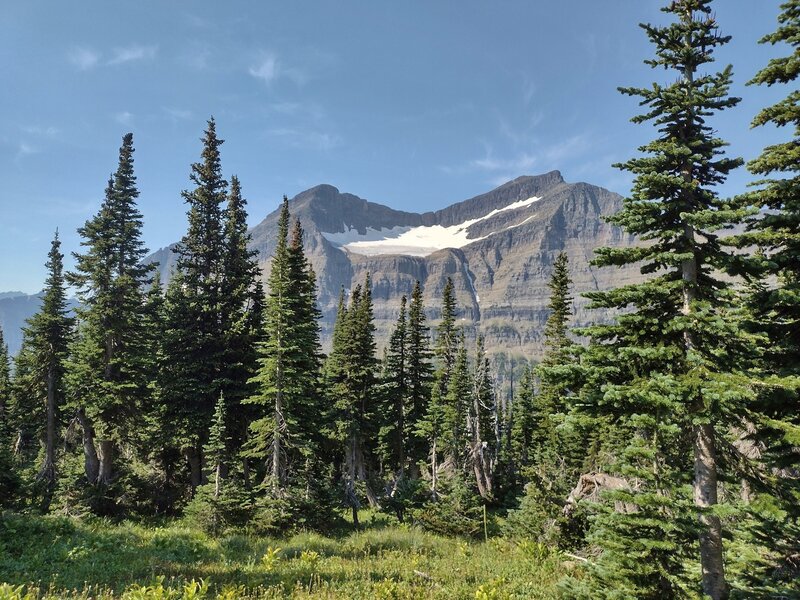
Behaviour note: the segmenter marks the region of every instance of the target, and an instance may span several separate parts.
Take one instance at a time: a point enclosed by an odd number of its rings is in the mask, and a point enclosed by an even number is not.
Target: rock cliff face
[[[440,315],[441,294],[448,276],[454,280],[460,316],[469,337],[482,332],[492,353],[535,360],[541,356],[543,326],[547,317],[548,287],[553,261],[560,250],[568,253],[573,281],[576,313],[574,323],[580,325],[609,317],[599,311],[588,311],[581,292],[614,287],[640,279],[637,269],[594,268],[589,265],[595,247],[630,245],[634,241],[601,218],[619,210],[621,196],[587,183],[566,183],[558,171],[542,175],[520,177],[496,189],[438,211],[419,214],[396,210],[344,193],[329,185],[320,185],[299,194],[289,204],[293,217],[299,218],[305,230],[307,251],[318,277],[324,344],[328,346],[340,288],[351,289],[371,273],[379,347],[384,343],[397,316],[401,295],[409,295],[417,279],[422,283],[430,322],[434,327]],[[250,231],[265,279],[275,242],[278,214],[276,210]],[[174,254],[166,247],[149,258],[160,263],[165,282],[174,261]]]

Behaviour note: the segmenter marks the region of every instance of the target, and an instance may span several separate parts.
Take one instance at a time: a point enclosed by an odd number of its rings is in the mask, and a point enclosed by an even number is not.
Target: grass
[[[416,529],[376,522],[372,528],[331,538],[305,532],[281,540],[240,534],[212,538],[197,529],[177,523],[149,527],[132,523],[113,524],[102,520],[85,522],[53,517],[27,517],[5,514],[0,521],[0,584],[0,600],[31,600],[39,598],[125,598],[130,600],[168,598],[309,598],[398,600],[424,598],[496,600],[516,598],[554,598],[556,583],[570,567],[563,556],[534,544],[495,539],[479,543],[432,535]]]

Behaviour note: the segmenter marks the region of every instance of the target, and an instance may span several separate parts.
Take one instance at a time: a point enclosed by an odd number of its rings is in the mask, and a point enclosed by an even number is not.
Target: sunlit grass
[[[239,533],[213,538],[187,525],[171,524],[160,527],[99,521],[81,522],[58,518],[36,518],[5,515],[0,528],[0,581],[9,584],[0,589],[0,600],[43,598],[343,598],[354,599],[469,598],[554,598],[556,583],[567,569],[563,556],[546,550],[532,553],[528,547],[499,539],[478,543],[432,535],[416,529],[378,522],[366,529],[332,538],[313,533],[301,533],[282,539],[260,537]]]

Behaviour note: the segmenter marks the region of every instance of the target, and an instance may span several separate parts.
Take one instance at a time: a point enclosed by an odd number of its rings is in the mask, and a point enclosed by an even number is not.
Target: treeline
[[[1,393],[7,504],[49,511],[117,516],[191,514],[212,529],[249,524],[273,531],[298,526],[324,527],[337,520],[337,509],[348,507],[357,526],[360,507],[384,508],[404,521],[408,512],[442,500],[456,487],[473,514],[454,524],[447,515],[423,517],[440,530],[474,535],[481,525],[476,512],[482,503],[498,504],[521,489],[525,471],[545,445],[538,432],[544,426],[529,415],[512,423],[512,411],[498,408],[489,361],[480,338],[475,348],[467,348],[450,279],[443,291],[442,319],[432,343],[419,282],[409,298],[402,297],[398,320],[381,359],[376,354],[370,276],[349,293],[342,290],[330,354],[322,355],[316,277],[303,248],[303,231],[284,198],[265,292],[246,226],[246,203],[237,177],[223,178],[216,126],[212,118],[204,134],[201,160],[191,166],[192,189],[181,193],[188,207],[188,229],[175,250],[178,261],[167,285],[163,287],[154,264],[145,264],[131,134],[123,138],[117,170],[109,180],[100,210],[80,229],[81,251],[74,253],[75,269],[66,273],[57,233],[46,262],[49,274],[40,311],[28,321],[13,371],[3,344]],[[554,356],[567,341],[569,303],[566,257],[556,264],[555,310],[548,333]],[[66,289],[74,288],[81,303],[73,316],[66,308]],[[524,399],[535,412],[534,378],[528,375]]]
[[[340,299],[331,352],[325,357],[320,348],[315,275],[304,252],[302,230],[284,201],[266,289],[261,289],[255,257],[247,249],[245,203],[237,178],[223,179],[215,123],[208,122],[201,161],[192,166],[187,232],[178,246],[178,264],[165,291],[144,258],[130,135],[124,138],[118,165],[98,214],[80,230],[83,241],[74,272],[64,274],[58,238],[52,243],[42,310],[28,322],[12,375],[6,355],[0,361],[0,483],[4,503],[33,510],[123,515],[184,514],[213,530],[242,525],[263,531],[326,526],[346,507],[358,525],[358,507],[370,505],[435,531],[472,535],[482,532],[481,506],[508,509],[503,532],[563,548],[585,567],[563,583],[567,598],[729,598],[733,589],[752,597],[796,594],[800,560],[800,96],[793,84],[800,70],[800,1],[784,2],[777,30],[762,41],[789,44],[791,55],[772,60],[750,83],[790,87],[787,97],[757,114],[752,124],[793,128],[788,141],[769,146],[747,166],[758,179],[749,192],[723,199],[715,190],[743,160],[724,156],[725,143],[706,121],[740,101],[729,95],[732,68],[709,72],[715,50],[730,39],[720,34],[709,0],[673,0],[663,9],[672,21],[662,26],[642,26],[656,49],[648,64],[674,74],[670,83],[620,90],[639,99],[645,112],[633,122],[655,124],[658,136],[620,167],[634,174],[633,190],[611,222],[644,242],[634,247],[598,249],[595,266],[640,265],[645,281],[587,295],[595,305],[617,315],[613,321],[581,328],[579,344],[569,334],[572,306],[568,262],[562,253],[554,264],[543,361],[526,373],[511,402],[499,402],[481,340],[467,348],[450,281],[443,291],[441,322],[430,332],[419,286],[405,299],[382,359],[376,356],[370,277]],[[73,319],[65,309],[65,285],[77,288],[82,305]]]

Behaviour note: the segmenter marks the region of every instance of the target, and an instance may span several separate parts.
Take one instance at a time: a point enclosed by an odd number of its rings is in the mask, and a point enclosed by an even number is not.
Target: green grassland
[[[135,599],[186,598],[327,598],[392,600],[426,598],[495,600],[517,598],[554,598],[558,580],[567,572],[580,576],[580,566],[540,544],[495,538],[481,543],[439,536],[379,520],[361,530],[329,537],[303,532],[280,540],[239,533],[214,538],[185,523],[172,522],[159,526],[128,523],[114,524],[103,520],[83,521],[52,517],[28,517],[5,514],[0,524],[0,600],[50,598],[118,598]]]

